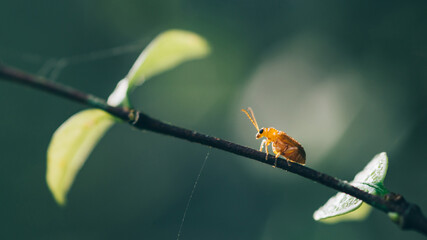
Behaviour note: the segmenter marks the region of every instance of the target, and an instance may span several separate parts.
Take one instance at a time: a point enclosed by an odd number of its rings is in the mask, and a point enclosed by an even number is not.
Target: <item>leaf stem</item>
[[[54,82],[49,81],[41,77],[36,76],[17,69],[0,64],[0,78],[30,86],[86,105],[104,110],[130,124],[138,129],[151,131],[187,140],[216,148],[266,164],[274,166],[275,162],[275,157],[271,154],[265,160],[265,153],[228,141],[172,125],[153,118],[137,110],[124,107],[114,107],[109,105],[102,99],[67,86]],[[408,229],[417,231],[427,236],[427,220],[417,205],[407,202],[401,195],[392,193],[387,194],[383,197],[370,194],[351,185],[347,182],[296,163],[288,162],[284,158],[279,158],[277,162],[277,168],[291,172],[341,192],[351,195],[382,211],[390,214],[397,213],[398,218],[391,218],[401,229]]]

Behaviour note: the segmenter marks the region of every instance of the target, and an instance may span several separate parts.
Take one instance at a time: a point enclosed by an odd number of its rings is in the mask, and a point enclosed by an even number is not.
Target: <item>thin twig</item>
[[[38,89],[85,104],[86,105],[104,110],[130,124],[136,128],[156,132],[213,147],[245,157],[273,166],[275,163],[275,156],[271,155],[265,160],[265,153],[224,140],[162,122],[134,109],[110,106],[102,99],[61,84],[49,81],[43,78],[32,75],[11,67],[0,65],[0,78],[11,81],[31,86]],[[400,228],[414,230],[422,233],[427,236],[427,220],[423,215],[420,209],[417,205],[407,202],[400,194],[389,194],[384,197],[370,194],[355,187],[344,181],[296,163],[288,162],[284,159],[279,158],[277,162],[277,168],[283,169],[319,183],[326,186],[355,197],[384,212],[389,213],[390,216],[398,216],[391,218]]]

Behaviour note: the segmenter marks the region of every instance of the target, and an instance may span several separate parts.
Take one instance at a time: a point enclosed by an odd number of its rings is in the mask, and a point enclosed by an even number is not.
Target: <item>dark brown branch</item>
[[[155,132],[187,140],[216,148],[258,161],[273,166],[275,162],[275,156],[269,155],[267,161],[265,158],[265,153],[224,140],[162,122],[136,110],[126,108],[109,106],[104,100],[94,96],[60,84],[53,82],[47,80],[4,65],[0,65],[0,78],[23,84],[28,85],[41,90],[82,103],[86,105],[104,110],[130,124],[136,128]],[[291,162],[288,164],[285,159],[278,158],[277,167],[278,168],[291,172],[339,191],[349,194],[392,216],[397,216],[391,219],[398,224],[402,229],[411,229],[427,235],[427,220],[423,215],[420,209],[417,205],[407,202],[401,195],[395,194],[389,194],[384,197],[370,194],[355,187],[344,181],[301,165]]]

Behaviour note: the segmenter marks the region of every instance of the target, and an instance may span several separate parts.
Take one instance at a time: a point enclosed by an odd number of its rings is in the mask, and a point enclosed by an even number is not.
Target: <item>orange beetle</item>
[[[277,158],[281,155],[285,157],[287,161],[295,162],[304,165],[306,160],[306,155],[304,149],[299,142],[285,133],[276,129],[271,127],[267,128],[259,128],[257,123],[253,111],[249,106],[248,111],[241,109],[248,117],[257,130],[256,139],[258,139],[263,137],[267,138],[261,142],[260,151],[262,151],[265,144],[266,156],[266,160],[268,156],[268,146],[272,143],[272,149],[275,155],[276,159],[274,167],[276,166],[277,162]],[[251,115],[247,112],[250,111]]]

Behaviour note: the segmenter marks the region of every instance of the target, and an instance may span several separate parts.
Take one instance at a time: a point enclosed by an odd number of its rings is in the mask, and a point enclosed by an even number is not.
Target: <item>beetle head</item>
[[[262,138],[263,137],[265,133],[265,129],[263,128],[261,128],[256,135],[256,139]]]

